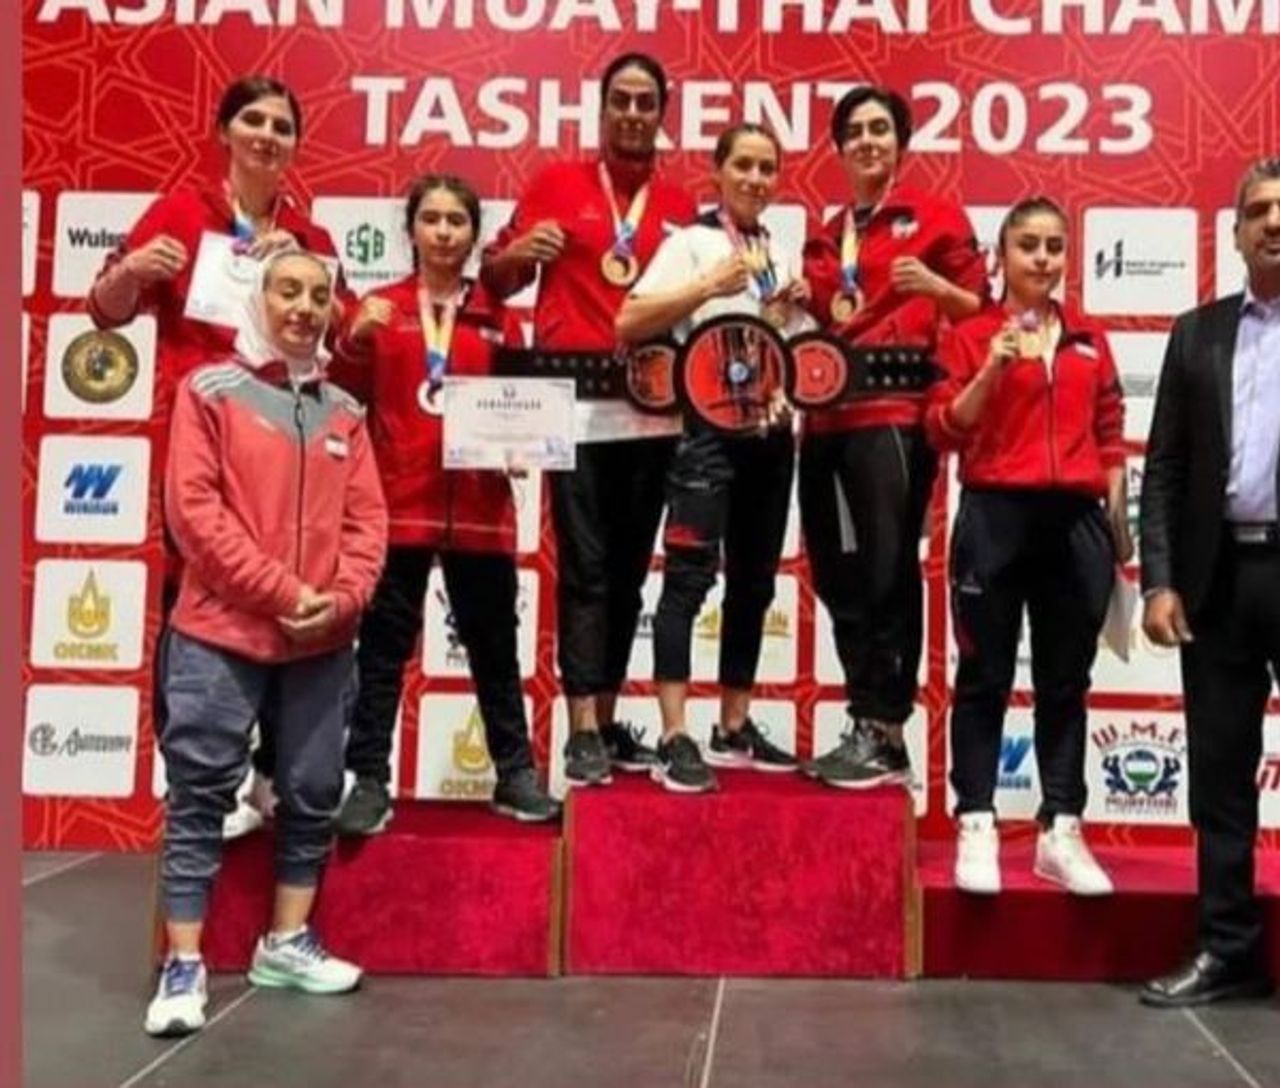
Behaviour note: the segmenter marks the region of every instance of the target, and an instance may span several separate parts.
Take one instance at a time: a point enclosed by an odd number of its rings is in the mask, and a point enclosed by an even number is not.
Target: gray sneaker
[[[643,743],[643,730],[628,722],[615,722],[600,726],[600,733],[612,766],[616,769],[629,772],[647,772],[657,761],[656,751]]]
[[[603,785],[612,782],[609,754],[600,733],[595,731],[577,731],[571,733],[565,744],[565,776],[571,783],[585,785]]]
[[[909,784],[911,776],[910,762],[905,748],[890,744],[881,730],[866,720],[854,720],[841,735],[840,743],[829,752],[804,764],[802,768],[805,773],[835,787],[851,789],[864,789],[889,784]]]
[[[499,778],[492,799],[492,807],[501,814],[523,822],[540,822],[554,820],[560,816],[562,806],[543,789],[533,768],[524,767]]]
[[[717,782],[714,774],[704,761],[698,744],[685,734],[680,733],[658,743],[657,749],[658,762],[651,770],[651,777],[669,791],[690,793],[712,791],[717,788]]]
[[[386,784],[374,778],[360,777],[342,805],[335,819],[335,830],[341,836],[369,836],[382,832],[390,822],[393,813],[390,794]]]

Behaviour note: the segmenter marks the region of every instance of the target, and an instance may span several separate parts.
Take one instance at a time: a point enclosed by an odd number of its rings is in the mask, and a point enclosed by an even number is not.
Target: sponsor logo
[[[112,610],[111,598],[99,589],[95,572],[91,568],[80,590],[71,594],[67,599],[66,618],[67,630],[75,641],[58,641],[53,646],[54,657],[61,661],[116,662],[119,657],[119,645],[115,642],[98,641],[111,630]]]
[[[770,608],[765,614],[762,627],[764,636],[768,638],[790,638],[792,631],[790,615],[782,608]],[[694,631],[696,637],[709,640],[720,639],[723,624],[722,609],[717,606],[702,613],[695,622]],[[649,633],[651,637],[652,615],[647,613],[642,618],[648,618]]]
[[[1178,808],[1178,792],[1185,767],[1185,733],[1179,725],[1161,726],[1157,721],[1145,722],[1134,720],[1124,728],[1112,723],[1092,732],[1091,741],[1100,753],[1106,793],[1105,809],[1108,814],[1120,817],[1139,815],[1174,816]]]
[[[1131,277],[1146,277],[1161,276],[1172,271],[1182,271],[1188,267],[1188,262],[1184,260],[1145,258],[1137,259],[1125,256],[1125,239],[1117,239],[1112,248],[1095,250],[1094,259],[1094,274],[1096,279]]]
[[[387,250],[387,233],[371,223],[365,222],[347,231],[345,236],[344,255],[359,266],[366,267],[384,258]]]
[[[912,214],[902,214],[891,223],[891,234],[894,239],[903,240],[913,237],[919,231],[919,223]]]
[[[1027,758],[1032,748],[1032,737],[1024,736],[1007,736],[1002,738],[998,766],[997,787],[1001,789],[1020,790],[1031,789],[1032,779],[1027,766]]]
[[[63,484],[64,491],[68,493],[63,502],[63,513],[69,515],[82,515],[113,516],[119,514],[119,501],[111,496],[123,467],[119,462],[114,464],[77,462],[72,467]]]
[[[133,388],[139,372],[139,359],[134,347],[124,336],[112,331],[90,330],[75,337],[64,351],[61,367],[62,375],[68,388],[81,400],[93,404],[108,404],[121,399]]]
[[[127,236],[127,231],[113,231],[108,228],[70,227],[67,231],[67,241],[73,249],[84,249],[107,250],[114,249],[123,243]]]
[[[453,732],[451,739],[451,774],[446,774],[441,783],[441,795],[447,798],[472,800],[490,798],[493,790],[493,767],[484,738],[483,723],[479,709],[476,705],[470,712],[464,727]]]
[[[60,736],[56,727],[48,722],[39,722],[29,730],[27,738],[28,749],[33,755],[43,758],[63,757],[74,758],[84,754],[105,755],[131,753],[135,739],[128,735],[94,733],[85,728],[77,726]]]

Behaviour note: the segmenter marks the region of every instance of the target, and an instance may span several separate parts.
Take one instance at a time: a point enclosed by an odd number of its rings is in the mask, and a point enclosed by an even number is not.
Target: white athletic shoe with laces
[[[359,985],[362,975],[360,967],[329,954],[311,929],[305,927],[290,937],[281,939],[268,934],[260,938],[255,949],[248,978],[251,983],[264,987],[297,989],[314,994],[335,994],[348,992]]]
[[[201,1029],[205,1023],[205,1010],[207,1002],[207,975],[202,959],[169,958],[162,968],[156,993],[148,1007],[143,1029],[150,1035],[158,1037],[171,1037],[191,1034]]]
[[[1096,861],[1083,837],[1080,818],[1073,816],[1060,814],[1055,816],[1051,827],[1040,832],[1037,842],[1034,871],[1037,876],[1059,884],[1071,893],[1082,896],[1102,896],[1111,894],[1114,889],[1111,879]]]
[[[975,811],[960,815],[954,877],[957,888],[972,894],[993,895],[1001,892],[1001,877],[999,865],[999,837],[993,811]]]

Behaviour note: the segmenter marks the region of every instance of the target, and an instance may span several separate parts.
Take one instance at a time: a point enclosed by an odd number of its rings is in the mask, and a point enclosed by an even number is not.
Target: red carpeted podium
[[[896,787],[858,793],[825,788],[796,774],[717,772],[722,786],[718,793],[691,796],[669,793],[644,778],[618,775],[610,788],[573,791],[566,826],[566,890],[565,967],[568,973],[898,977],[914,972],[914,826],[908,793]]]
[[[340,841],[323,879],[313,923],[333,952],[378,973],[545,976],[559,972],[560,837],[557,826],[517,824],[475,804],[401,801],[386,833],[356,842]],[[226,845],[222,870],[214,889],[204,943],[206,959],[214,971],[247,969],[255,941],[269,920],[272,894],[272,838],[262,831]]]
[[[1170,971],[1193,950],[1196,929],[1194,852],[1192,848],[1094,846],[1094,853],[1113,878],[1115,895],[1093,899],[1074,897],[1033,875],[1034,839],[1001,844],[1002,893],[993,897],[974,896],[956,890],[952,877],[954,843],[929,842],[919,846],[920,879],[923,895],[923,974],[927,976],[1084,981],[1135,981]],[[1280,978],[1280,858],[1273,853],[1258,855],[1257,884],[1264,905],[1272,970]]]

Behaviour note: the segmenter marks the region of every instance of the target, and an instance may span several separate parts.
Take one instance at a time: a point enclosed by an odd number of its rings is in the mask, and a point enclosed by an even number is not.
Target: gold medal
[[[762,311],[762,316],[770,325],[779,330],[783,329],[787,326],[789,317],[789,307],[786,301],[782,299],[774,299],[764,304]]]
[[[131,342],[117,332],[92,329],[75,337],[64,351],[62,362],[62,375],[67,386],[80,400],[94,404],[108,404],[123,398],[134,385],[139,371],[139,358]]]
[[[612,250],[602,256],[601,265],[601,271],[605,280],[616,287],[629,287],[635,283],[639,275],[639,263],[634,254],[622,254]]]
[[[835,295],[832,300],[830,308],[833,320],[838,324],[846,324],[854,318],[863,305],[863,299],[860,291],[855,289],[853,294],[842,292]]]
[[[434,386],[429,381],[425,381],[420,384],[417,395],[417,399],[420,409],[426,414],[439,417],[443,415],[443,399],[441,386]]]

